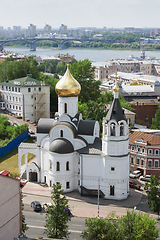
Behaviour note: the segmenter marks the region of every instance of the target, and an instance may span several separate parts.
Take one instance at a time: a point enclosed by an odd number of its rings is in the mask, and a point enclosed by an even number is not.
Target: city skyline
[[[1,6],[3,6],[3,10],[1,12],[1,17],[0,26],[3,26],[5,28],[15,26],[22,26],[22,28],[27,28],[31,22],[33,24],[38,28],[43,28],[46,23],[52,26],[52,28],[59,28],[62,23],[68,26],[68,28],[87,27],[94,27],[101,28],[105,27],[110,28],[122,28],[126,27],[145,28],[145,27],[152,28],[159,28],[159,21],[160,19],[159,14],[160,0],[141,0],[142,1],[134,0],[111,0],[113,1],[105,0],[61,0],[57,1],[53,0],[33,0],[35,1],[27,0],[8,0],[4,1],[0,0]]]

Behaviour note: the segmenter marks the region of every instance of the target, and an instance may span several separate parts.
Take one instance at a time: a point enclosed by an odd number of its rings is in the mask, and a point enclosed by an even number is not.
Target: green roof
[[[17,79],[11,80],[7,82],[1,82],[0,85],[2,85],[14,87],[37,87],[46,86],[50,86],[50,85],[46,83],[30,77],[31,76],[26,76],[28,77],[25,77]]]

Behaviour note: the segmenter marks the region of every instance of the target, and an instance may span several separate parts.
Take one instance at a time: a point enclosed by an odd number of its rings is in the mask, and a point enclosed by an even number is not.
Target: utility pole
[[[100,177],[98,180],[98,219],[99,217],[99,197],[100,185]]]

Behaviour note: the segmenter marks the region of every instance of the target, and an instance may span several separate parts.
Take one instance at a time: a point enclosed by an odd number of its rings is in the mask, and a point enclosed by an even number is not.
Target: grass
[[[18,158],[18,147],[16,148],[7,154],[0,158],[0,171],[7,170],[12,174],[15,175],[19,175]],[[28,153],[27,158],[27,162],[30,162],[35,156],[34,154]],[[25,158],[23,154],[21,161],[21,164],[24,164],[25,162]],[[25,142],[33,143],[33,140],[30,138],[28,138]]]

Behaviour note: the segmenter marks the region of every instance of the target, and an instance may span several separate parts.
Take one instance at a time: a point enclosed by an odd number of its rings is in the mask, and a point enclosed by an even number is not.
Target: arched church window
[[[111,136],[115,136],[115,123],[111,123],[110,128],[110,134]]]
[[[124,124],[122,122],[120,125],[120,136],[123,136],[124,134]]]
[[[113,196],[114,196],[114,184],[113,187],[111,184],[110,186],[110,195]]]
[[[63,130],[60,130],[60,137],[63,137]]]
[[[60,171],[60,163],[58,162],[56,162],[56,171]]]
[[[52,162],[53,161],[49,160],[49,169],[52,170]]]
[[[66,171],[69,171],[69,161],[67,161],[66,164]]]
[[[64,112],[67,113],[67,103],[65,103],[64,106]]]

